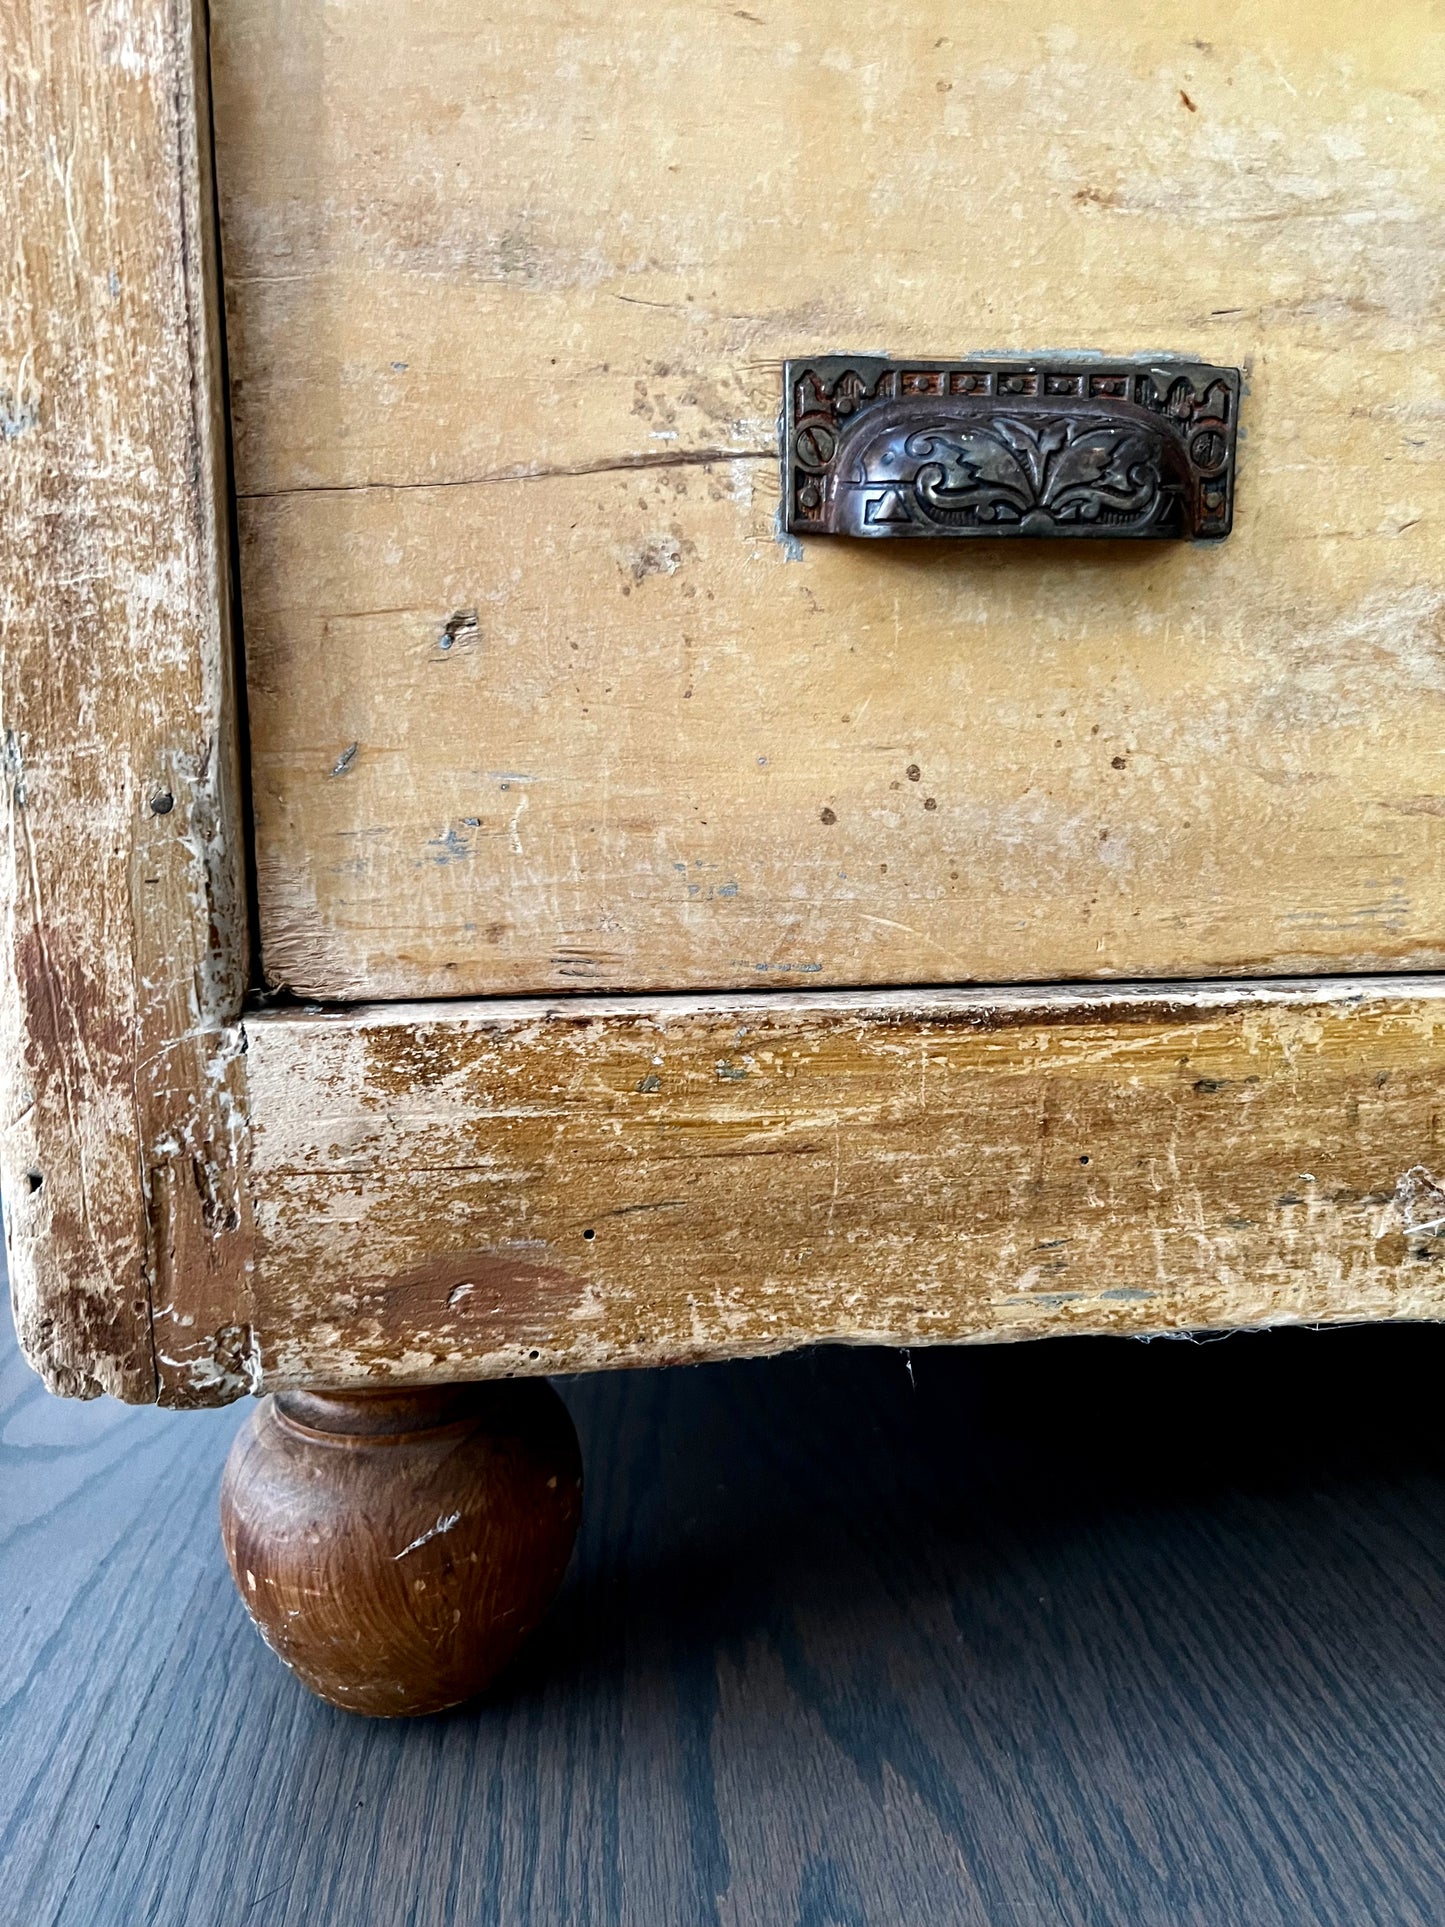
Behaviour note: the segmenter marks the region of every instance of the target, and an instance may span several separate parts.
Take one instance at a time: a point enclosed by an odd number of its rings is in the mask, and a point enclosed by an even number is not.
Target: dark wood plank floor
[[[580,1381],[565,1387],[588,1451],[591,1502],[578,1557],[552,1621],[503,1695],[462,1715],[398,1726],[359,1722],[312,1702],[270,1657],[243,1617],[218,1552],[214,1488],[236,1414],[173,1415],[51,1402],[8,1349],[0,1369],[0,1918],[15,1927],[694,1927],[1438,1927],[1445,1918],[1445,1330],[1381,1329],[1243,1337],[1206,1345],[1085,1341],[967,1353],[825,1352],[792,1360]]]

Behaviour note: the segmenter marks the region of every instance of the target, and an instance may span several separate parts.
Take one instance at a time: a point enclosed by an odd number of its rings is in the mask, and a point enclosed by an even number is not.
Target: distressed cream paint
[[[0,712],[4,751],[0,820],[0,1164],[19,1339],[56,1391],[152,1398],[174,1382],[167,1336],[182,1316],[223,1325],[243,1294],[245,1116],[235,1066],[248,955],[229,604],[218,336],[202,33],[186,5],[100,0],[77,7],[1,0],[0,204],[8,216],[0,292]]]

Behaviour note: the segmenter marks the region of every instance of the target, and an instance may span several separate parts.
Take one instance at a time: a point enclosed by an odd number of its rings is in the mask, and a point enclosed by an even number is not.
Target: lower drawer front
[[[1445,957],[1445,560],[1441,304],[1444,43],[1423,0],[1367,18],[1350,5],[1221,7],[1106,4],[706,10],[661,0],[510,6],[358,0],[340,12],[214,0],[213,52],[263,947],[270,980],[315,997],[1437,968]],[[1059,346],[1193,357],[1246,370],[1234,533],[1225,543],[858,543],[782,536],[776,437],[783,357],[860,350],[923,356]]]
[[[544,1000],[261,1014],[247,1021],[253,1220],[244,1307],[232,1292],[208,1310],[198,1267],[177,1270],[178,1301],[157,1296],[159,1349],[170,1398],[234,1396],[243,1389],[563,1372],[775,1351],[820,1340],[903,1344],[1445,1315],[1445,1169],[1440,1158],[1439,1093],[1445,1060],[1445,986],[1436,978],[1230,985]]]

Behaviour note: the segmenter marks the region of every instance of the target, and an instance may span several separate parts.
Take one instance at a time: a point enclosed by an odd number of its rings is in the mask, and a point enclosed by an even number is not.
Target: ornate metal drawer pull
[[[1112,364],[1091,360],[909,362],[857,357],[826,357],[785,363],[784,519],[789,532],[867,537],[1225,537],[1231,528],[1240,371],[1189,363]]]

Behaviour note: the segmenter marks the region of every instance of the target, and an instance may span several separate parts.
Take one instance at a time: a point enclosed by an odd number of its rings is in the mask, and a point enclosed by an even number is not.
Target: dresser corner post
[[[338,1708],[379,1717],[424,1715],[466,1702],[485,1690],[510,1663],[545,1612],[566,1570],[580,1518],[583,1469],[572,1419],[553,1388],[540,1379],[399,1390],[281,1393],[258,1402],[233,1443],[221,1486],[221,1521],[226,1554],[243,1601],[266,1642],[308,1688]]]

